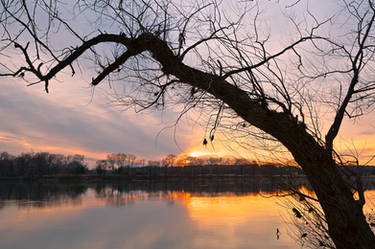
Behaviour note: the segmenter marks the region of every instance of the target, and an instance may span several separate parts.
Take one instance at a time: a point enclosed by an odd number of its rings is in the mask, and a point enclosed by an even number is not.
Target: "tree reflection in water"
[[[206,178],[194,181],[166,182],[150,181],[122,183],[103,182],[92,184],[77,184],[17,183],[0,183],[0,207],[3,220],[0,230],[8,234],[3,234],[3,239],[10,241],[8,246],[1,244],[5,248],[23,248],[19,239],[11,240],[12,234],[31,240],[25,230],[33,232],[35,246],[40,246],[38,236],[44,236],[52,244],[58,240],[57,233],[64,227],[64,236],[73,238],[78,246],[71,248],[82,248],[80,243],[87,242],[83,237],[99,231],[104,224],[108,233],[103,237],[95,237],[95,243],[109,243],[115,240],[119,248],[136,248],[142,241],[135,239],[145,232],[152,233],[147,240],[150,245],[142,248],[158,248],[153,240],[160,240],[160,243],[186,243],[186,248],[244,248],[250,240],[252,248],[298,248],[285,246],[296,242],[287,240],[287,225],[292,230],[294,228],[292,206],[287,206],[281,212],[273,200],[284,205],[287,198],[262,198],[272,196],[285,195],[291,184],[276,178],[259,178],[250,180],[214,181]],[[294,187],[306,192],[311,190],[302,179],[298,182],[294,182]],[[123,242],[121,237],[134,244],[121,247]],[[372,182],[366,184],[366,189],[375,189]],[[285,214],[284,224],[279,217],[280,212]],[[307,230],[302,233],[296,233],[296,239],[300,239]],[[305,244],[310,235],[306,235],[303,239]],[[277,228],[279,232],[279,240],[277,240]],[[267,247],[261,245],[267,241]],[[241,242],[243,247],[236,245]],[[301,210],[299,206],[293,206]]]
[[[139,200],[152,199],[163,199],[167,200],[182,199],[188,195],[209,197],[224,196],[268,195],[276,195],[284,193],[289,189],[289,185],[277,179],[269,178],[261,178],[254,180],[247,181],[239,180],[228,180],[214,181],[209,179],[196,181],[178,181],[163,182],[157,181],[150,181],[119,183],[74,184],[61,184],[13,182],[0,183],[0,208],[6,206],[8,201],[16,202],[19,207],[28,206],[40,207],[62,205],[69,203],[79,203],[82,196],[90,190],[94,191],[97,198],[106,199],[108,205],[119,206],[128,204]],[[304,186],[309,188],[305,181],[302,180],[294,186],[300,187]]]

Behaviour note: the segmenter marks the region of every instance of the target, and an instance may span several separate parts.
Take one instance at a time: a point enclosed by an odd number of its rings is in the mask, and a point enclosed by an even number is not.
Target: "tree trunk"
[[[313,187],[325,214],[327,221],[329,234],[335,244],[337,249],[366,249],[375,248],[375,237],[369,226],[363,213],[362,206],[359,202],[354,199],[352,194],[339,175],[337,168],[331,164],[321,164],[324,165],[324,172],[318,177],[314,176],[312,180],[310,176],[309,178],[310,182]]]
[[[174,54],[166,42],[149,33],[145,33],[134,39],[112,35],[100,35],[111,41],[123,43],[133,55],[147,51],[151,52],[152,57],[161,64],[163,73],[176,77],[180,81],[207,92],[225,103],[236,112],[239,116],[252,125],[271,135],[283,144],[291,153],[296,161],[303,169],[315,192],[323,210],[328,224],[329,234],[338,249],[375,249],[375,237],[369,226],[363,213],[362,206],[359,202],[355,200],[348,184],[346,184],[330,152],[325,148],[325,144],[311,135],[307,130],[305,124],[300,122],[289,110],[278,111],[269,109],[265,100],[251,98],[247,92],[229,83],[223,77],[195,69],[184,64],[179,57]]]
[[[173,75],[183,82],[206,91],[227,104],[243,119],[256,127],[273,136],[287,148],[304,171],[314,190],[325,214],[328,225],[329,234],[338,249],[375,249],[375,236],[371,230],[363,213],[362,206],[359,202],[355,200],[348,184],[346,184],[331,154],[327,152],[322,142],[315,139],[307,130],[305,124],[301,123],[290,113],[270,110],[266,105],[258,100],[251,99],[246,92],[229,83],[222,78],[190,67],[184,64],[173,53],[165,43],[152,35],[145,35],[146,39],[140,39],[140,43],[137,43],[138,50],[150,50],[154,58],[162,64],[164,73]]]
[[[327,152],[326,148],[311,136],[306,130],[303,124],[297,122],[293,124],[286,115],[280,115],[277,119],[278,130],[271,122],[263,124],[263,128],[280,141],[291,153],[296,161],[304,171],[309,181],[315,192],[326,218],[328,226],[328,232],[337,249],[375,249],[375,236],[365,218],[360,201],[355,200],[350,186],[344,180],[341,172],[331,154]],[[270,113],[269,116],[279,115]]]
[[[360,201],[355,200],[348,185],[343,179],[339,169],[333,160],[326,154],[317,155],[317,153],[311,153],[310,158],[317,158],[313,161],[299,161],[299,163],[304,170],[315,192],[321,206],[325,214],[328,226],[328,233],[335,244],[337,249],[371,249],[375,248],[375,237],[368,224],[364,215]]]

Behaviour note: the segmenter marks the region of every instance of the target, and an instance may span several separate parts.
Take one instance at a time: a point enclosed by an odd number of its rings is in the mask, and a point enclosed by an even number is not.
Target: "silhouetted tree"
[[[2,52],[4,56],[1,65],[1,76],[20,77],[32,84],[43,83],[47,93],[51,82],[63,72],[70,71],[75,76],[78,60],[84,55],[91,58],[97,70],[90,84],[95,86],[105,80],[126,82],[130,94],[120,97],[121,104],[144,110],[153,106],[161,108],[169,102],[185,105],[182,114],[191,109],[198,108],[214,118],[208,120],[212,128],[208,138],[204,138],[205,144],[214,141],[214,132],[221,127],[228,127],[246,135],[277,142],[288,150],[297,163],[304,171],[314,189],[328,225],[328,233],[338,249],[374,248],[375,238],[363,213],[364,199],[356,200],[353,195],[354,191],[361,192],[343,179],[340,167],[344,160],[334,148],[334,142],[339,132],[344,117],[356,117],[373,110],[375,85],[373,78],[375,37],[374,30],[375,6],[372,0],[340,1],[342,7],[337,14],[325,19],[318,18],[307,8],[303,20],[290,18],[293,34],[288,38],[291,42],[278,50],[282,41],[277,37],[277,43],[272,43],[272,36],[263,33],[259,26],[260,8],[256,1],[238,1],[242,13],[229,13],[226,1],[198,1],[185,5],[173,0],[115,1],[108,0],[44,1],[40,0],[20,1],[1,0]],[[328,131],[323,135],[317,117],[323,116],[314,105],[317,101],[333,112]],[[285,10],[300,7],[304,1],[299,0],[285,3]],[[84,16],[96,20],[91,27],[78,25]],[[25,60],[22,64],[15,67],[13,63],[21,63],[19,58],[9,59],[10,53],[12,57],[19,55]],[[58,31],[65,36],[63,40],[55,36]],[[227,126],[224,120],[230,120],[233,125]],[[315,100],[314,91],[320,92]]]
[[[16,177],[39,178],[45,175],[72,174],[84,174],[88,172],[88,168],[84,160],[84,156],[81,155],[67,156],[55,154],[51,154],[47,152],[33,153],[24,153],[18,156],[14,156],[4,152],[0,154],[0,176],[7,177]]]
[[[147,162],[148,166],[153,166],[160,167],[161,166],[161,162],[160,161],[150,160]]]
[[[172,154],[167,155],[165,158],[163,158],[161,163],[163,167],[173,167],[176,160],[176,155]]]
[[[132,154],[129,154],[126,156],[128,165],[126,166],[133,167],[135,165],[136,161],[136,156]]]
[[[97,174],[102,176],[106,175],[107,171],[112,170],[112,166],[113,167],[111,163],[107,160],[97,160],[96,163],[95,169]]]

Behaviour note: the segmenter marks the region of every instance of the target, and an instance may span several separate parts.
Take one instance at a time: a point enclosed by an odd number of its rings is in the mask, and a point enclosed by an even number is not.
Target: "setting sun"
[[[188,153],[188,156],[192,157],[196,157],[209,156],[216,156],[218,155],[209,152],[199,151],[195,151]]]

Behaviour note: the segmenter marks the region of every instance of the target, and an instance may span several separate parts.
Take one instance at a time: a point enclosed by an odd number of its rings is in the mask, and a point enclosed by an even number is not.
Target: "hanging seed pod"
[[[208,143],[206,138],[204,138],[203,143],[203,145],[207,145],[207,143]]]

